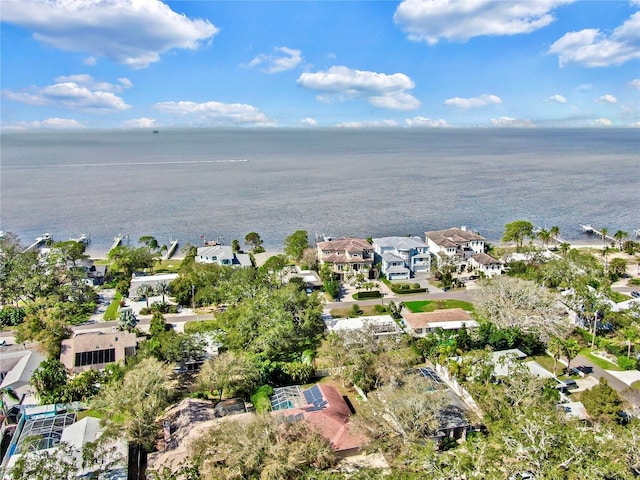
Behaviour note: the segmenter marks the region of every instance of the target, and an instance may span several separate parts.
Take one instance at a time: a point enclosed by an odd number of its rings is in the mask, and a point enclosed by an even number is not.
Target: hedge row
[[[381,292],[376,290],[377,291],[364,291],[353,294],[353,298],[357,300],[376,298],[380,298],[381,296]]]

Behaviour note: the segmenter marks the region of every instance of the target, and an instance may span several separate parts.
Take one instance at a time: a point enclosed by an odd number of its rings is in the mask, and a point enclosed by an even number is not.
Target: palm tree
[[[603,228],[602,227],[601,232],[603,243],[603,245],[606,245],[606,238],[608,233],[608,229],[607,228]]]
[[[141,297],[144,297],[146,301],[146,308],[149,309],[149,296],[153,294],[154,290],[152,286],[148,284],[143,284],[136,290],[136,294]]]
[[[571,247],[571,245],[569,243],[565,242],[564,242],[559,245],[559,248],[563,256],[564,258],[570,249]]]
[[[637,342],[640,338],[640,330],[634,325],[631,326],[623,330],[623,334],[628,346],[628,353],[627,357],[630,358],[631,352],[631,346]]]
[[[613,236],[618,241],[619,245],[619,248],[622,252],[623,248],[623,242],[628,236],[628,232],[626,232],[621,230],[617,230]]]
[[[571,362],[579,353],[581,347],[575,339],[569,339],[564,342],[563,349],[565,355],[567,359],[567,371],[569,371]]]
[[[155,290],[156,292],[157,293],[162,295],[162,302],[164,305],[165,301],[165,296],[169,294],[170,290],[169,285],[165,282],[162,282],[158,283]]]
[[[564,350],[564,344],[563,340],[557,337],[553,337],[548,341],[547,349],[552,356],[554,360],[554,376],[557,371],[557,364],[558,360],[561,356]]]
[[[541,229],[537,232],[536,236],[542,241],[543,245],[543,246],[548,247],[548,244],[552,237],[550,231],[549,231],[545,229]]]
[[[19,402],[21,400],[18,396],[13,390],[12,388],[6,387],[1,389],[0,390],[0,412],[3,416],[3,421],[5,424],[7,420],[6,417],[7,403],[5,399],[9,399],[15,402]]]
[[[558,238],[560,234],[560,228],[557,226],[552,226],[549,231],[549,232],[554,240],[555,245],[557,246],[558,242]]]

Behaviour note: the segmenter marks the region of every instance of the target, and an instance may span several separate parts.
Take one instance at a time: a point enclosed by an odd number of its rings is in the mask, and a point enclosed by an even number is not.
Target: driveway
[[[583,366],[591,369],[590,375],[599,380],[600,378],[604,377],[607,381],[608,385],[618,392],[621,396],[631,403],[636,407],[640,407],[640,403],[635,395],[632,396],[624,393],[629,387],[626,383],[617,378],[608,371],[596,365],[587,358],[582,355],[578,355],[572,362],[573,365],[577,367]]]

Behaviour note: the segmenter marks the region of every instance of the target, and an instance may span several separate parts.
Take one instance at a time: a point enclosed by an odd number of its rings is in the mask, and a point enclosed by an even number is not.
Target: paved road
[[[629,386],[600,367],[596,365],[583,355],[578,355],[572,362],[573,365],[577,367],[581,366],[590,367],[592,371],[590,375],[599,380],[602,376],[606,379],[609,386],[610,386],[636,407],[640,408],[640,403],[637,398],[632,398],[627,395],[623,395],[623,392],[629,388]]]
[[[353,300],[350,295],[344,301],[336,302],[327,302],[324,307],[328,309],[349,307],[355,304],[362,306],[381,304],[382,303],[387,304],[391,301],[397,304],[401,302],[426,300],[454,299],[468,302],[472,302],[472,292],[465,289],[452,291],[435,293],[424,293],[405,295],[385,295],[383,299],[359,300]]]

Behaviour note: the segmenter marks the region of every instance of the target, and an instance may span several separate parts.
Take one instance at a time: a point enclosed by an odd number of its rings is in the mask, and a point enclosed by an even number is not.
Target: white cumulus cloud
[[[64,107],[71,109],[98,112],[108,112],[123,111],[129,109],[130,105],[126,104],[124,100],[115,94],[132,85],[127,79],[120,79],[118,84],[106,82],[97,82],[89,75],[70,75],[56,78],[56,83],[43,87],[32,86],[22,91],[3,90],[2,95],[6,99],[30,105],[48,105]]]
[[[568,102],[567,101],[565,97],[559,94],[554,94],[546,99],[547,102],[552,103],[564,104]]]
[[[123,127],[128,128],[149,128],[153,127],[157,125],[156,119],[145,117],[139,117],[141,118],[131,119],[123,122]]]
[[[451,126],[446,120],[442,119],[432,119],[420,116],[405,119],[405,124],[409,127],[431,127],[435,128],[440,127],[449,127]]]
[[[297,67],[302,61],[302,54],[301,50],[292,49],[287,47],[274,47],[275,54],[260,54],[253,58],[246,66],[251,67],[262,65],[265,72],[270,73],[276,73],[286,71]]]
[[[455,97],[445,100],[445,105],[461,108],[467,109],[472,108],[483,107],[492,104],[498,104],[502,103],[501,98],[495,95],[491,94],[484,94],[476,97],[466,98]]]
[[[314,127],[318,125],[318,123],[316,119],[309,117],[307,117],[300,120],[299,124],[302,126]]]
[[[618,102],[617,98],[614,96],[610,94],[606,94],[595,100],[599,103],[603,103],[614,104]]]
[[[636,78],[638,79],[635,79],[630,82],[629,81],[629,86],[640,90],[640,78]]]
[[[518,119],[505,116],[490,119],[493,126],[500,127],[529,128],[536,126],[531,120],[527,119]]]
[[[613,122],[607,118],[602,117],[597,119],[594,122],[595,125],[600,126],[612,126],[613,124]]]
[[[60,130],[67,129],[82,129],[87,127],[80,122],[74,119],[52,117],[41,121],[28,121],[19,122],[13,125],[3,126],[3,128],[14,130],[43,129],[56,129]]]
[[[364,99],[375,107],[396,110],[412,110],[420,107],[420,101],[408,92],[416,86],[408,75],[401,73],[388,74],[351,69],[345,66],[334,66],[325,71],[302,73],[297,81],[298,85],[306,89],[318,92],[318,100],[325,101],[351,99]]]
[[[559,65],[562,67],[568,64],[573,63],[589,67],[604,67],[612,65],[621,65],[633,59],[640,58],[640,12],[636,12],[620,26],[609,35],[595,28],[581,30],[567,33],[551,45],[548,52],[559,56]]]
[[[22,0],[2,2],[2,21],[20,26],[32,31],[36,40],[54,48],[67,51],[88,53],[93,57],[105,57],[113,61],[136,68],[143,68],[159,60],[161,54],[173,49],[187,49],[194,50],[200,47],[202,42],[214,36],[219,30],[207,20],[191,19],[174,11],[166,4],[158,0]]]
[[[396,9],[394,20],[412,41],[424,41],[431,45],[435,44],[441,39],[452,41],[465,41],[476,36],[498,36],[519,34],[532,32],[548,25],[556,20],[551,11],[560,5],[573,2],[573,0],[498,1],[492,0],[403,0]]]
[[[367,121],[361,122],[359,121],[343,122],[336,124],[336,127],[343,128],[355,128],[353,129],[362,128],[376,128],[395,127],[399,126],[395,120],[383,120],[381,121]]]
[[[275,125],[275,122],[267,117],[264,113],[254,106],[246,104],[234,103],[226,103],[214,101],[199,103],[187,101],[179,101],[177,102],[161,102],[154,105],[157,110],[166,113],[183,117],[190,117],[196,122],[208,122],[217,125],[238,125],[271,126]]]

